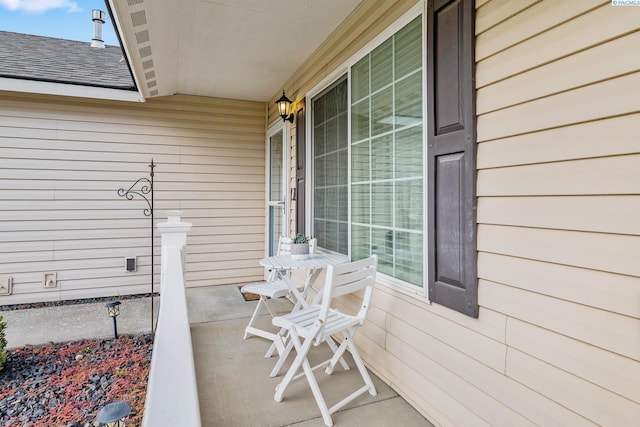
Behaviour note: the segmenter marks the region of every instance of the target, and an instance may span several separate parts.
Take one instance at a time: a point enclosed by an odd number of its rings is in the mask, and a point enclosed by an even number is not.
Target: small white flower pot
[[[295,243],[291,244],[291,255],[293,259],[297,260],[301,260],[308,259],[309,257],[309,244],[307,243]]]

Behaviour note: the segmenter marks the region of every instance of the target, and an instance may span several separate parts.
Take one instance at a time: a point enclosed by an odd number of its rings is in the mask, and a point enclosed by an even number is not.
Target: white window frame
[[[351,254],[351,227],[352,223],[351,212],[351,103],[351,68],[359,61],[417,17],[422,15],[422,52],[426,52],[426,18],[424,1],[419,1],[418,3],[346,61],[335,69],[316,85],[306,93],[306,111],[310,112],[312,108],[312,99],[331,85],[346,73],[348,88],[347,94],[348,110],[347,122],[348,128],[348,156],[349,160],[348,173],[348,195],[349,207],[348,212],[349,236],[348,249],[350,258]],[[423,287],[410,284],[394,277],[378,272],[376,280],[379,284],[417,299],[429,302],[428,295],[428,257],[427,198],[423,197]],[[305,161],[307,165],[305,191],[307,195],[305,203],[306,234],[310,234],[313,224],[313,204],[314,200],[313,189],[313,149],[311,145],[312,139],[312,114],[306,114],[305,139],[307,145]],[[423,178],[425,195],[428,177],[426,148],[427,140],[427,105],[426,56],[423,56],[422,76],[423,94]]]

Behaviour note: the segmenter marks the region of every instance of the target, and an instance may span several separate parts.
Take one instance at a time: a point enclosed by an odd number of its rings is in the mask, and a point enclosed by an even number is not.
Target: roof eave
[[[40,81],[36,80],[19,79],[0,77],[0,91],[8,91],[52,95],[77,97],[110,100],[134,102],[144,102],[145,99],[138,91],[91,86]]]

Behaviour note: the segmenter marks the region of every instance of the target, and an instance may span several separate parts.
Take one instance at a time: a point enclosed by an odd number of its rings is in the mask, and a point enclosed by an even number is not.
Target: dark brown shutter
[[[301,107],[296,113],[296,191],[297,195],[296,204],[296,228],[298,233],[305,233],[305,172],[306,158],[305,135],[305,116],[304,107]],[[305,100],[302,101],[303,105],[305,105]]]
[[[476,200],[476,154],[474,60],[474,0],[429,0],[427,8],[427,33],[428,159],[428,172],[429,300],[473,317],[478,317],[477,290]]]

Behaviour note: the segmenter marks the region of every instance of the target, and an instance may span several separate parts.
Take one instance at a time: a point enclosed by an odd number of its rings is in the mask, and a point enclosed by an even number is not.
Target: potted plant
[[[299,232],[293,239],[291,246],[291,254],[292,258],[298,260],[305,259],[309,258],[309,237]]]

